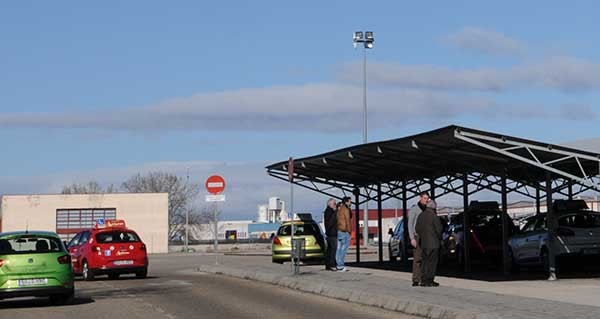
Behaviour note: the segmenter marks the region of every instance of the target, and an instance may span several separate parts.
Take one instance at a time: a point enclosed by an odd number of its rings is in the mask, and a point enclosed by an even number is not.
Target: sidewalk
[[[323,270],[323,266],[303,266],[301,276],[292,276],[290,264],[283,265],[271,264],[270,257],[258,256],[219,256],[219,266],[214,266],[214,256],[199,256],[197,271],[218,274],[259,281],[344,300],[430,318],[525,318],[529,319],[554,318],[584,318],[595,319],[600,318],[600,301],[597,301],[600,291],[600,280],[596,279],[572,281],[568,280],[553,282],[542,281],[510,282],[499,283],[440,277],[436,280],[443,285],[437,288],[411,287],[410,274],[399,272],[367,269],[352,267],[348,273],[336,273]]]

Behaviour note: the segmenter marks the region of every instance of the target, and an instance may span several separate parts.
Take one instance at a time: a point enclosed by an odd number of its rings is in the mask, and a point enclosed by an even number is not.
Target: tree
[[[87,183],[73,183],[69,185],[63,187],[62,194],[97,194],[110,193],[114,193],[118,192],[117,188],[111,184],[105,189],[96,181],[91,181]]]
[[[199,192],[199,186],[196,184],[189,184],[182,178],[170,173],[162,172],[151,172],[145,175],[137,174],[122,183],[122,189],[128,192],[135,193],[168,193],[169,203],[168,211],[169,221],[169,238],[178,238],[184,228],[186,212],[189,212],[189,223],[192,224],[200,222],[200,210],[193,204]]]

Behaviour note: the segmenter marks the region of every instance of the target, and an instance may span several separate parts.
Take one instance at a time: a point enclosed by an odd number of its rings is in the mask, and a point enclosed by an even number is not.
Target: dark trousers
[[[413,252],[412,281],[415,282],[421,282],[421,275],[422,259],[421,248],[418,240],[417,242],[417,246],[413,248]]]
[[[433,283],[437,270],[439,255],[439,248],[421,248],[421,283]]]
[[[337,241],[338,243],[337,237],[331,236],[327,236],[327,245],[325,257],[325,261],[326,269],[335,269],[336,267],[336,261]]]

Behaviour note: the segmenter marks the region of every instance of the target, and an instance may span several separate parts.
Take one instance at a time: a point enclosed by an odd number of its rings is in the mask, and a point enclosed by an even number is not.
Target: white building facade
[[[149,253],[168,253],[168,193],[117,193],[116,194],[22,195],[4,195],[0,197],[0,232],[34,230],[57,232],[63,240],[68,240],[78,232],[92,227],[98,219],[120,219],[125,220],[127,226],[137,232],[146,245]]]

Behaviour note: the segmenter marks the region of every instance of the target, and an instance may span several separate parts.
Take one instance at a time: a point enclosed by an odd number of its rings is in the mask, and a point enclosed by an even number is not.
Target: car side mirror
[[[389,228],[388,233],[389,235],[393,236],[394,234],[394,232],[392,228]]]

